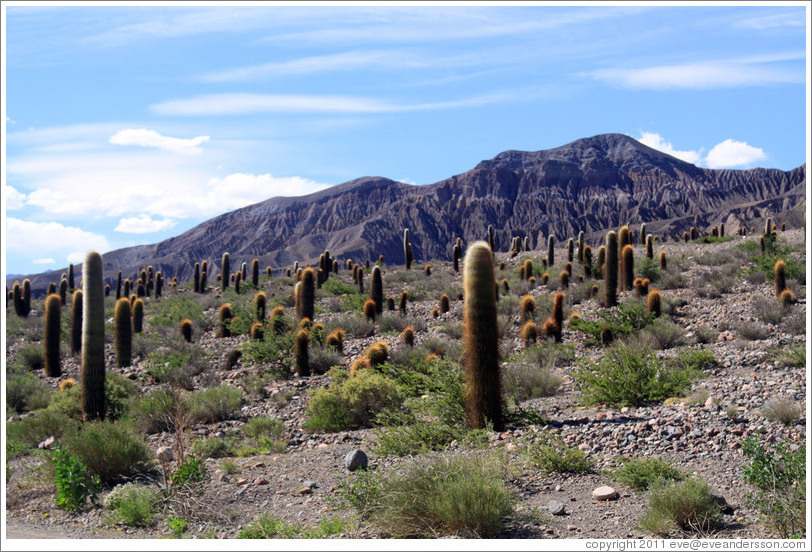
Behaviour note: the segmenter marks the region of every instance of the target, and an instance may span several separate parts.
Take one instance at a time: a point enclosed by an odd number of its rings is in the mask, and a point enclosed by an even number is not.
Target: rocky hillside
[[[467,172],[430,185],[413,186],[378,177],[360,178],[305,197],[275,198],[218,216],[180,235],[157,244],[133,247],[110,252],[104,256],[108,280],[121,268],[127,275],[149,265],[181,280],[190,279],[194,263],[206,259],[219,268],[221,253],[228,251],[236,264],[258,258],[262,267],[286,268],[295,261],[314,262],[326,248],[335,257],[364,260],[382,255],[391,262],[403,261],[402,232],[409,227],[415,259],[449,258],[451,242],[459,236],[466,242],[484,238],[487,225],[495,226],[497,250],[508,251],[512,236],[530,237],[531,247],[536,247],[551,234],[561,241],[585,231],[587,243],[597,243],[609,228],[646,222],[649,230],[664,239],[674,239],[694,225],[701,231],[723,222],[729,234],[741,226],[758,227],[768,215],[792,228],[802,225],[805,206],[805,165],[788,172],[774,169],[732,170],[702,169],[648,147],[625,135],[607,134],[575,141],[559,148],[535,152],[506,151]],[[30,277],[35,293],[43,291],[63,270]]]

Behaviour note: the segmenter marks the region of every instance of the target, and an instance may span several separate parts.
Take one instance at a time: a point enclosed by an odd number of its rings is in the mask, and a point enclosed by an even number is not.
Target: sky
[[[65,6],[3,2],[3,246],[5,274],[35,274],[80,262],[90,248],[102,252],[159,241],[179,234],[216,215],[273,197],[303,195],[364,176],[381,176],[412,184],[429,184],[466,171],[506,150],[541,151],[601,133],[622,133],[701,167],[740,169],[763,167],[791,170],[806,162],[808,129],[808,2],[754,5],[597,4],[440,5],[435,3],[326,6],[249,3],[242,6],[154,3],[146,7],[112,3]]]

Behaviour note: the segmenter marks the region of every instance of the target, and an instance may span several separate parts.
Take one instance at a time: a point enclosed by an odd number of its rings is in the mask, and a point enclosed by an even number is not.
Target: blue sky
[[[433,5],[328,6],[235,6],[152,5],[25,6],[6,1],[4,7],[4,246],[7,273],[30,273],[62,268],[81,259],[89,248],[106,251],[172,237],[215,215],[278,195],[301,195],[363,176],[382,176],[414,184],[432,183],[467,170],[507,149],[538,151],[601,133],[620,132],[703,167],[743,169],[758,166],[790,170],[807,161],[807,3],[756,6],[600,5],[439,6]]]

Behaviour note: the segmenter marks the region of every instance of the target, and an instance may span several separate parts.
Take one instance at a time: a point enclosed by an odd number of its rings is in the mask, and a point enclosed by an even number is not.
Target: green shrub
[[[34,374],[26,372],[9,374],[6,380],[6,405],[19,413],[26,411],[31,411],[47,407],[50,401],[51,393],[50,388]]]
[[[339,517],[321,519],[315,528],[303,527],[291,524],[267,514],[261,514],[256,521],[249,524],[242,529],[236,538],[241,539],[320,539],[345,532],[344,522]]]
[[[118,423],[97,421],[83,424],[80,432],[70,433],[63,437],[63,444],[71,454],[81,457],[91,473],[98,476],[104,484],[115,482],[151,471],[154,461],[152,451],[141,438],[135,435],[127,428]]]
[[[304,425],[305,429],[320,431],[340,431],[353,427],[370,426],[376,414],[387,408],[396,408],[403,400],[402,392],[394,381],[372,370],[361,370],[356,376],[340,383],[335,383],[326,388],[317,389],[313,394],[307,410],[308,419]]]
[[[309,365],[313,374],[325,374],[333,366],[342,364],[343,359],[343,355],[332,348],[326,347],[311,347],[309,350]]]
[[[173,429],[173,421],[177,413],[177,407],[175,396],[164,389],[157,388],[148,395],[140,397],[132,397],[128,409],[138,429],[145,434],[154,434]]]
[[[267,370],[271,372],[276,378],[290,378],[290,373],[288,366],[290,363],[291,353],[293,346],[293,339],[291,335],[287,334],[280,335],[270,331],[265,331],[265,337],[262,341],[254,340],[250,340],[243,343],[242,348],[243,355],[249,359],[253,360],[254,364],[261,365]]]
[[[190,421],[197,423],[212,423],[232,418],[239,413],[242,403],[242,390],[226,385],[222,385],[189,394],[190,413]]]
[[[405,465],[401,470],[380,476],[379,491],[369,493],[364,513],[368,519],[383,529],[386,534],[397,537],[456,535],[464,537],[490,538],[498,533],[503,518],[513,512],[513,506],[510,494],[504,483],[505,464],[491,455],[475,454],[471,455],[440,455],[430,458],[420,458]]]
[[[23,442],[31,447],[35,447],[50,436],[58,438],[78,430],[79,426],[78,422],[52,409],[48,408],[35,411],[18,422],[9,422],[6,426],[7,438]]]
[[[653,338],[653,342],[658,350],[662,350],[672,348],[684,343],[685,335],[685,330],[678,325],[670,321],[663,318],[659,318],[647,326],[644,332]]]
[[[137,395],[140,391],[138,384],[118,374],[108,372],[105,377],[104,387],[105,391],[105,404],[108,420],[115,420],[126,415],[131,396]],[[77,383],[71,387],[53,395],[49,408],[81,422],[82,417],[81,406],[81,384]]]
[[[538,441],[528,445],[525,450],[525,456],[529,463],[546,473],[576,473],[580,474],[589,473],[594,467],[593,463],[580,449],[565,444],[562,438],[556,435],[545,435]]]
[[[518,403],[533,398],[554,396],[563,382],[563,378],[555,372],[551,366],[535,366],[528,364],[518,364],[512,363],[506,365],[503,371],[503,389],[506,396],[511,397]]]
[[[99,476],[91,473],[80,457],[57,447],[53,452],[54,481],[56,486],[56,506],[62,509],[72,511],[80,510],[89,498],[94,503],[100,489],[100,483]]]
[[[148,527],[152,525],[157,503],[160,496],[159,492],[146,486],[132,483],[116,486],[105,500],[105,506],[112,510],[112,517],[117,521],[125,525],[137,527]]]
[[[658,401],[681,394],[690,388],[692,378],[699,376],[695,370],[661,362],[649,349],[637,349],[620,343],[607,349],[604,359],[595,364],[585,359],[573,375],[581,382],[583,401],[587,404],[604,404],[616,406],[639,406],[651,401]]]
[[[755,272],[762,271],[766,274],[772,274],[776,262],[780,259],[786,261],[785,276],[788,279],[804,280],[805,276],[805,263],[792,256],[793,248],[788,245],[784,239],[773,236],[765,236],[765,253],[760,253],[758,241],[750,240],[736,246],[746,252],[752,265],[747,272]]]
[[[683,473],[664,460],[656,458],[648,458],[643,460],[635,459],[630,459],[624,462],[622,467],[614,471],[613,475],[616,480],[627,485],[637,492],[643,492],[662,485],[669,481],[677,481],[683,479]]]
[[[186,520],[173,515],[166,522],[171,534],[172,538],[181,538],[188,528],[188,524]]]
[[[797,367],[802,366],[806,366],[806,349],[804,345],[794,345],[772,350],[775,359],[780,362],[784,366],[792,366]]]
[[[652,491],[649,497],[645,511],[640,521],[640,528],[660,537],[664,537],[676,527],[694,532],[705,533],[722,520],[722,513],[721,506],[713,496],[707,482],[697,478],[689,478],[682,481],[672,483],[659,487]]]
[[[571,328],[589,335],[593,343],[601,343],[601,332],[608,327],[616,337],[635,333],[652,323],[655,317],[646,314],[646,307],[643,302],[634,300],[624,303],[610,309],[600,310],[597,315],[597,319],[589,320],[582,318],[576,318],[570,322]]]
[[[15,358],[20,361],[27,369],[33,372],[38,372],[42,370],[44,366],[44,351],[42,343],[31,343],[20,348]]]
[[[179,466],[172,475],[170,480],[174,488],[188,487],[208,480],[209,476],[208,470],[203,460],[195,457],[188,457],[186,461]]]
[[[237,452],[238,456],[261,454],[267,452],[283,452],[287,446],[287,441],[283,439],[285,428],[284,422],[280,418],[265,417],[251,418],[242,429],[243,435],[251,442],[250,446],[241,447]]]
[[[230,437],[214,437],[207,439],[197,439],[192,442],[190,448],[190,454],[197,458],[205,459],[208,458],[221,458],[230,457],[238,455],[238,447],[234,438]]]
[[[751,463],[744,468],[744,480],[755,487],[755,492],[749,493],[747,501],[748,506],[760,512],[768,526],[774,529],[781,538],[806,538],[806,459],[804,442],[799,443],[794,451],[784,443],[779,443],[773,450],[769,450],[752,435],[744,443],[742,450]]]

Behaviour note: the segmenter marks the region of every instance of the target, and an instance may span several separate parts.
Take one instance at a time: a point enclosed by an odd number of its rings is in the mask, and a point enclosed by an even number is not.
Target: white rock
[[[596,500],[601,501],[612,500],[618,498],[618,493],[613,487],[607,486],[601,486],[592,491],[592,495]]]

